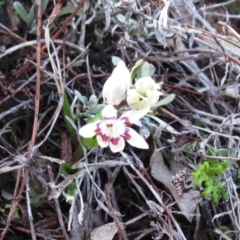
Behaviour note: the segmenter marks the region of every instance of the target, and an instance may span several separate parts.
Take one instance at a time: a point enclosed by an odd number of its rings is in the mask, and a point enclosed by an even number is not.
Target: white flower
[[[127,102],[130,107],[134,109],[140,109],[153,106],[153,105],[157,103],[161,94],[160,91],[159,93],[160,88],[159,84],[156,84],[154,80],[150,77],[143,77],[145,78],[140,78],[135,84],[135,89],[130,89],[127,93]]]
[[[109,146],[112,152],[118,152],[123,150],[125,146],[125,140],[131,145],[138,148],[144,149],[148,149],[148,145],[141,135],[139,135],[136,131],[129,127],[131,125],[136,122],[141,118],[146,115],[149,110],[149,108],[138,110],[131,110],[125,113],[117,120],[117,110],[111,105],[107,105],[102,111],[103,120],[88,124],[79,129],[79,134],[85,138],[89,138],[96,135],[98,143],[102,148]]]
[[[107,104],[115,105],[119,105],[124,99],[125,101],[127,91],[130,89],[131,80],[131,76],[130,72],[123,61],[120,61],[116,67],[114,69],[111,76],[108,78],[103,87],[103,91],[102,92],[104,100]]]

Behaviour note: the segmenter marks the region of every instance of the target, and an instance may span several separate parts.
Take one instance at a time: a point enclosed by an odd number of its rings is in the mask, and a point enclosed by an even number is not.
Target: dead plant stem
[[[41,68],[41,40],[42,18],[42,0],[39,1],[38,11],[38,15],[37,36],[37,70],[36,68],[37,74],[36,83],[35,104],[34,122],[33,125],[32,136],[31,140],[29,144],[28,155],[28,160],[30,160],[32,156],[36,138],[38,126],[39,105],[40,97],[40,89],[41,71],[40,66]],[[0,240],[4,239],[5,236],[12,220],[17,207],[22,195],[29,173],[29,167],[26,167],[19,191],[17,197],[13,202],[11,209],[8,216],[6,226],[3,232],[2,232]],[[35,235],[36,236],[32,220],[30,218],[30,227],[33,240],[34,239],[36,239]],[[33,215],[30,212],[29,215]]]
[[[146,185],[153,194],[159,203],[160,205],[166,212],[175,226],[177,230],[177,232],[182,236],[180,237],[184,240],[186,240],[186,239],[179,225],[169,210],[164,204],[158,193],[155,191],[151,184],[149,184],[149,183],[140,172],[133,164],[126,154],[123,152],[121,152],[122,156],[126,159],[130,166],[134,171]]]

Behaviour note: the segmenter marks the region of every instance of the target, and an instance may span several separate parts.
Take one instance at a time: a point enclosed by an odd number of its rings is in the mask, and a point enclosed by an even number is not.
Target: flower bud
[[[103,91],[102,92],[104,100],[107,104],[114,105],[119,105],[124,99],[125,101],[127,91],[130,89],[131,80],[131,76],[130,72],[123,61],[120,61],[116,67],[114,69],[111,76],[108,78],[103,87]]]
[[[151,77],[143,77],[145,78],[140,78],[135,84],[135,89],[130,89],[127,94],[127,102],[130,107],[135,109],[139,109],[147,107],[151,107],[158,102],[159,98],[161,94],[158,90],[160,90],[160,86],[157,84],[155,82]]]

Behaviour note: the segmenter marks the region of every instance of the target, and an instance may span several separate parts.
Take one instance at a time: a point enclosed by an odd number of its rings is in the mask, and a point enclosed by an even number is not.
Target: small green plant
[[[37,24],[34,10],[34,6],[31,7],[29,11],[30,12],[27,12],[24,6],[21,2],[15,1],[13,5],[13,6],[15,10],[19,16],[27,25],[30,29],[31,34],[32,33],[36,32],[36,30]],[[44,0],[43,3],[43,12],[45,11],[49,2],[49,0]]]
[[[31,203],[33,204],[37,204],[41,203],[46,199],[47,195],[47,193],[45,192],[41,193],[41,194],[39,193],[33,189],[31,190],[30,190],[29,194]]]
[[[17,220],[21,220],[22,219],[20,211],[21,210],[17,207],[14,214],[13,218]],[[12,207],[12,205],[10,204],[6,204],[5,207],[5,209],[11,209]]]
[[[229,4],[229,9],[230,13],[235,14],[239,14],[240,13],[239,4],[237,1],[235,2],[231,2],[233,3]]]
[[[13,5],[14,8],[17,13],[22,20],[26,23],[30,30],[30,33],[36,33],[37,23],[37,19],[35,11],[33,5],[30,9],[28,13],[25,7],[21,2],[15,1]],[[57,10],[57,17],[59,17],[68,14],[72,14],[73,11],[74,13],[75,7],[73,6],[66,6],[62,8]],[[45,12],[49,3],[49,0],[43,0],[43,10],[41,11]],[[83,16],[84,14],[84,12],[81,8],[77,14],[77,16]],[[0,7],[5,3],[2,1],[0,1]],[[46,25],[48,20],[46,20],[48,19],[44,20],[44,25]]]
[[[204,188],[203,192],[200,195],[204,197],[209,196],[214,204],[218,203],[220,198],[221,198],[226,201],[227,197],[227,192],[226,187],[222,186],[221,178],[220,177],[223,173],[228,167],[230,163],[226,160],[219,162],[218,163],[216,159],[210,158],[206,158],[206,159],[203,163],[199,165],[197,170],[196,171],[192,173],[192,177],[195,179],[194,184],[196,187],[200,187],[200,186]],[[211,148],[208,154],[208,155],[212,156],[216,155],[217,156],[221,156],[223,152],[221,151],[223,150],[214,151],[214,148]]]
[[[76,198],[78,188],[76,183],[75,182],[71,182],[71,183],[67,185],[67,193],[63,192],[63,194],[66,199],[66,201],[72,203],[70,202],[74,200],[75,196]],[[81,171],[81,168],[72,169],[72,163],[65,163],[67,164],[62,164],[61,167],[60,171],[63,175],[67,177],[71,175]]]
[[[224,225],[221,225],[220,228],[220,230],[224,231],[223,232],[228,238],[233,239],[234,239],[234,235],[232,230],[228,227]]]

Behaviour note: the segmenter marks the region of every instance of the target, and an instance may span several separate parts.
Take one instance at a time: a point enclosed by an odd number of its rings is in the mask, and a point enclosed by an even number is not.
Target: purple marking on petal
[[[126,117],[121,117],[120,120],[128,121],[130,120]]]
[[[127,133],[129,133],[130,129],[129,131],[129,128],[125,128],[125,130],[124,134]]]
[[[123,137],[126,141],[127,140],[131,139],[131,135],[129,133],[129,129],[127,128],[125,128],[125,133],[124,131]]]
[[[116,120],[116,117],[114,116],[112,117],[104,117],[104,120]]]
[[[102,122],[99,122],[96,126],[97,128],[95,130],[96,135],[100,135],[102,131],[100,127],[100,123]]]
[[[113,145],[118,145],[119,139],[120,138],[111,138],[110,140]]]
[[[100,133],[99,136],[101,136],[101,137],[104,142],[108,142],[109,141],[109,137],[105,134]]]
[[[127,117],[123,117],[119,119],[122,120],[123,120],[125,125],[130,126],[132,126],[132,124]]]

